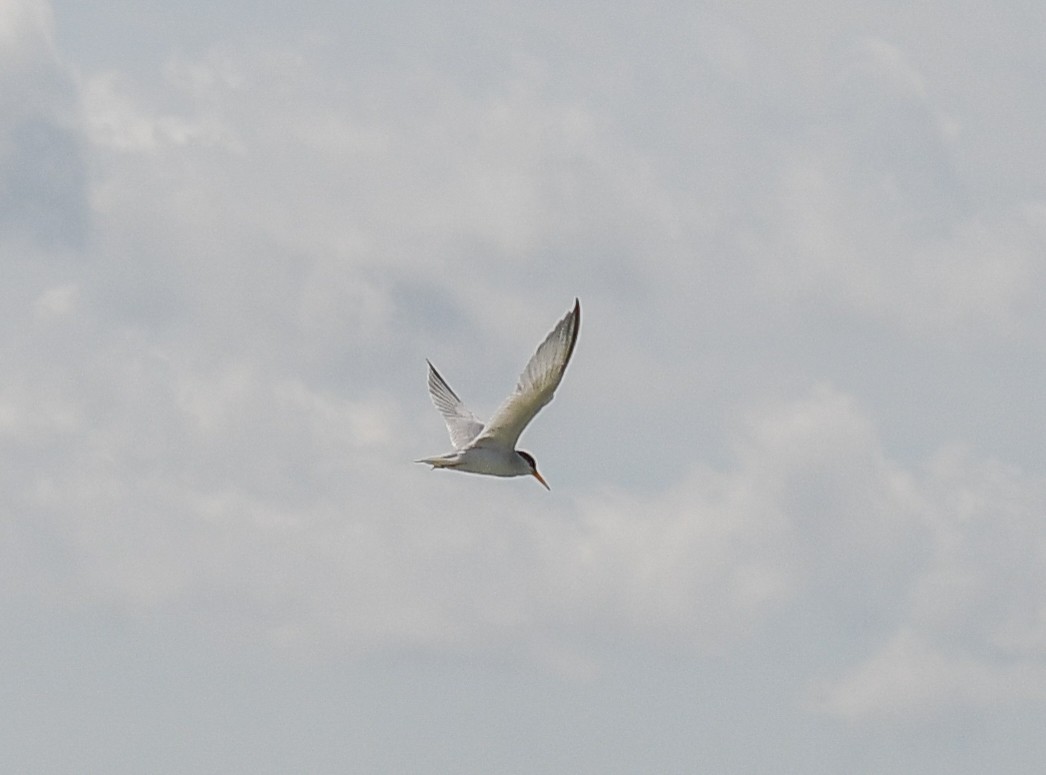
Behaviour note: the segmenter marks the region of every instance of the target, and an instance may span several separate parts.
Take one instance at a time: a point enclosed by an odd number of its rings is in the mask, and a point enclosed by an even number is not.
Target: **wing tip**
[[[575,304],[570,314],[573,319],[571,338],[566,360],[568,363],[572,356],[579,336],[581,319],[581,311],[579,298],[575,296]]]
[[[456,402],[460,403],[461,400],[430,361],[426,357],[426,362],[429,368],[428,377],[428,382],[430,397],[438,409],[440,408],[436,398],[436,392],[445,391]]]

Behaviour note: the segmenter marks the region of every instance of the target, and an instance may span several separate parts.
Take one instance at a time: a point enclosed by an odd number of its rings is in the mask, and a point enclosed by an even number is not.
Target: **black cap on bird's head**
[[[526,461],[531,471],[531,475],[535,478],[549,491],[550,487],[538,471],[536,467],[536,462],[534,458],[530,453],[520,450],[516,450],[517,454]]]

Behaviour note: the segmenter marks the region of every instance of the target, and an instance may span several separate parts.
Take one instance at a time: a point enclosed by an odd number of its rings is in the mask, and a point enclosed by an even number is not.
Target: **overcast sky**
[[[965,2],[509,3],[189,2],[0,0],[0,770],[23,773],[868,773],[1031,773],[1046,760],[1046,10],[1040,1]],[[424,385],[427,357],[481,418],[498,406],[533,350],[578,296],[584,312],[579,344],[557,397],[521,439],[551,484],[433,472],[410,461],[450,449]]]

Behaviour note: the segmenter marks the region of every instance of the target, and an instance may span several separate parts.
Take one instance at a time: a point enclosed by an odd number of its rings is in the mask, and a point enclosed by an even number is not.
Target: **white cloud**
[[[913,596],[914,615],[920,623],[951,643],[959,643],[976,651],[990,651],[1009,659],[1028,657],[1042,658],[1046,651],[1040,632],[1046,588],[1046,531],[1040,519],[1046,498],[1046,485],[1040,478],[1029,476],[1015,466],[969,460],[968,454],[953,452],[935,458],[930,469],[930,482],[938,507],[932,518],[937,539],[935,555]]]
[[[46,4],[4,4],[0,16],[10,77],[0,76],[0,155],[0,195],[35,204],[4,216],[0,405],[0,596],[52,622],[111,620],[135,632],[170,626],[202,649],[220,673],[247,650],[275,663],[336,667],[382,662],[375,687],[407,663],[422,674],[440,659],[517,673],[522,684],[550,669],[561,692],[648,695],[650,674],[617,675],[619,654],[686,687],[668,711],[651,701],[650,728],[745,717],[720,743],[732,765],[752,749],[783,770],[776,746],[729,743],[761,708],[769,739],[794,739],[800,725],[820,745],[845,721],[859,740],[877,722],[946,721],[951,707],[977,713],[1044,702],[1046,551],[1039,518],[1046,506],[1035,421],[1041,414],[1043,167],[1034,77],[987,55],[1005,27],[1004,12],[960,51],[961,20],[911,12],[903,24],[877,10],[753,5],[724,13],[692,8],[679,19],[562,9],[396,22],[343,17],[334,7],[325,31],[313,20],[227,20],[182,40],[190,18],[154,30],[146,67],[138,40],[113,37],[118,26],[90,17],[92,36],[67,34],[59,57]],[[577,294],[586,312],[581,344],[561,392],[524,439],[554,487],[428,471],[409,462],[447,444],[424,390],[424,356],[433,357],[478,412],[495,405],[542,334]],[[459,690],[493,716],[522,697],[494,680]],[[978,109],[983,71],[1020,98],[1017,112]],[[59,6],[59,32],[79,18],[80,8]],[[1042,56],[1018,38],[1015,48],[1033,63]],[[574,714],[576,694],[551,710]],[[391,740],[404,728],[376,721]]]
[[[816,297],[838,307],[846,307],[938,340],[951,338],[958,329],[978,337],[988,333],[1017,334],[1019,311],[1031,301],[1041,269],[1036,259],[1042,241],[1041,204],[1033,203],[988,222],[978,216],[949,224],[944,232],[913,241],[895,234],[883,234],[879,225],[868,218],[868,200],[840,188],[840,169],[824,170],[822,160],[801,160],[782,176],[781,201],[787,203],[780,263],[764,279],[779,293],[790,293],[797,299]],[[883,196],[894,196],[885,187]]]
[[[44,59],[51,59],[56,56],[53,37],[53,16],[50,4],[41,0],[6,0],[0,7],[0,49],[8,65],[38,61],[42,55]]]
[[[423,648],[465,653],[504,652],[579,676],[599,674],[601,641],[607,637],[650,645],[665,642],[707,657],[728,652],[739,643],[772,639],[784,616],[839,642],[845,670],[837,677],[806,667],[819,708],[850,718],[928,715],[954,705],[1011,702],[1041,695],[1043,540],[1035,518],[1046,502],[1039,484],[1019,473],[944,454],[924,469],[905,471],[885,456],[870,418],[837,389],[819,388],[800,400],[764,406],[738,428],[732,463],[722,471],[700,466],[666,492],[645,497],[614,490],[585,494],[575,503],[536,504],[524,486],[426,473],[409,465],[404,421],[392,405],[326,396],[299,382],[277,382],[257,367],[235,364],[205,378],[169,358],[145,367],[151,356],[123,354],[119,370],[134,377],[112,406],[118,413],[100,424],[85,404],[52,404],[8,395],[4,414],[7,443],[62,444],[74,466],[44,467],[13,488],[27,514],[45,513],[71,564],[61,569],[48,562],[39,526],[14,522],[8,595],[43,595],[53,604],[159,612],[189,611],[205,629],[302,653]],[[885,646],[876,647],[882,631],[896,632]]]
[[[906,601],[896,612],[895,633],[844,676],[822,688],[824,709],[852,719],[870,718],[904,719],[936,717],[961,708],[984,708],[1046,698],[1046,672],[1042,627],[1046,582],[1046,534],[1040,518],[1046,503],[1043,482],[1010,466],[974,461],[959,450],[944,450],[928,465],[918,480],[922,517],[931,537],[928,555],[906,589]]]
[[[84,85],[82,93],[88,136],[95,145],[127,153],[145,153],[158,151],[161,146],[190,146],[217,147],[242,153],[242,144],[231,129],[217,116],[187,116],[161,113],[151,114],[148,108],[135,103],[126,78],[117,73],[110,72],[90,77]]]
[[[61,319],[72,314],[75,310],[79,295],[79,287],[75,284],[65,284],[49,288],[38,297],[35,303],[36,319],[45,321]]]
[[[76,106],[71,80],[55,52],[51,11],[48,3],[31,0],[8,0],[0,5],[0,174],[0,246],[7,242],[27,241],[50,250],[81,245],[87,228],[86,171],[76,127]]]
[[[897,634],[867,661],[839,682],[823,689],[823,695],[817,698],[824,710],[855,721],[867,718],[905,722],[917,718],[938,718],[969,708],[987,709],[1031,700],[1040,702],[1046,698],[1046,669],[1040,661],[1028,660],[998,664],[963,652],[956,653],[944,645],[927,643],[919,634],[905,630]]]

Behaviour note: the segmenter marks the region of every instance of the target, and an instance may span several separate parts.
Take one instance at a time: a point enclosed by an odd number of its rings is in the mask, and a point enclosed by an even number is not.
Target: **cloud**
[[[0,7],[0,124],[0,226],[8,240],[17,235],[47,248],[78,247],[85,241],[90,220],[87,198],[87,170],[77,128],[78,121],[73,82],[55,51],[50,6],[35,0],[11,0]]]
[[[902,630],[870,658],[842,680],[824,689],[819,701],[824,710],[853,721],[871,718],[904,722],[914,719],[941,718],[969,708],[988,709],[1030,701],[1040,702],[1046,698],[1046,671],[1040,661],[1027,660],[1000,664],[964,653],[954,653],[948,647],[927,643],[919,634]]]
[[[1046,629],[1041,416],[1041,175],[1037,80],[987,51],[1005,37],[995,17],[976,30],[935,12],[911,30],[875,9],[691,9],[680,17],[592,15],[575,8],[390,23],[332,15],[323,31],[311,17],[179,21],[191,40],[155,26],[149,55],[97,19],[56,53],[49,7],[24,1],[1,6],[0,151],[4,209],[0,411],[0,597],[48,622],[112,622],[113,638],[171,629],[206,655],[216,674],[254,653],[291,686],[290,664],[376,672],[368,704],[389,675],[453,661],[468,675],[459,691],[479,708],[500,711],[520,698],[497,685],[503,673],[552,676],[560,714],[587,698],[648,691],[652,671],[675,691],[672,724],[730,723],[747,753],[752,719],[767,719],[768,739],[836,739],[952,718],[1043,704]],[[587,321],[566,384],[524,439],[554,487],[428,471],[409,462],[447,444],[424,390],[424,357],[432,357],[478,413],[497,405],[537,341],[578,294]],[[663,735],[665,710],[646,721]]]
[[[904,719],[939,716],[959,708],[986,708],[1046,698],[1046,674],[1042,660],[1046,643],[1043,638],[1046,534],[1039,518],[1046,501],[1042,479],[994,462],[971,460],[967,452],[943,449],[918,476],[922,520],[930,536],[929,549],[895,614],[893,635],[843,676],[824,687],[824,709],[851,719],[868,718]]]
[[[806,298],[881,321],[935,341],[952,338],[958,330],[982,337],[986,330],[1013,335],[1022,309],[1030,302],[1040,269],[1035,259],[1042,241],[1041,202],[1031,199],[1001,209],[981,210],[962,173],[963,158],[973,151],[956,135],[947,104],[895,44],[871,37],[854,45],[847,62],[805,119],[804,133],[783,154],[776,175],[768,236],[755,247],[771,258],[762,265],[767,294],[800,302]]]
[[[6,595],[47,605],[190,617],[203,630],[308,655],[347,649],[360,654],[398,648],[509,656],[580,676],[598,674],[605,639],[679,649],[710,658],[743,643],[769,642],[798,628],[834,647],[837,670],[800,666],[817,708],[849,718],[927,715],[954,704],[1010,702],[1040,695],[1042,641],[1041,484],[1019,472],[943,452],[925,466],[907,471],[886,456],[871,419],[849,396],[824,386],[801,398],[756,407],[734,431],[731,462],[721,469],[698,465],[670,488],[645,496],[609,488],[577,495],[576,501],[538,505],[518,483],[456,480],[409,467],[404,416],[392,403],[340,398],[299,382],[278,380],[248,363],[231,364],[208,375],[163,355],[126,351],[109,354],[126,379],[81,398],[7,393],[3,415],[5,440],[51,460],[8,471],[6,485],[24,517],[9,525]]]

